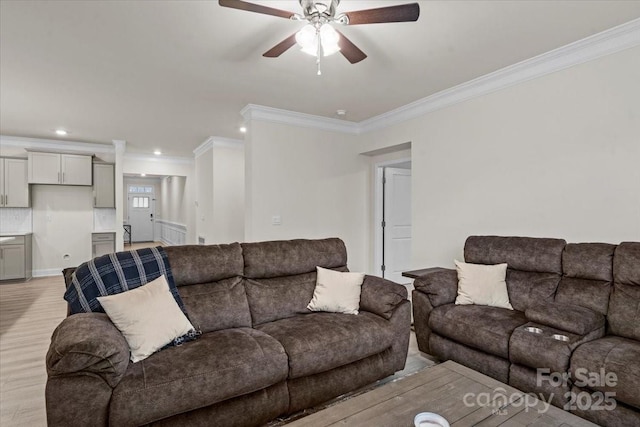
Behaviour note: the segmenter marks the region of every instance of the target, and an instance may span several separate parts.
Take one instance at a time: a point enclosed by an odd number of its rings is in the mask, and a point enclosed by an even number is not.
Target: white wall
[[[195,157],[196,179],[196,235],[205,239],[206,244],[214,241],[212,226],[213,222],[213,149],[209,149]]]
[[[162,178],[160,186],[160,191],[161,197],[160,210],[162,213],[161,219],[174,223],[186,225],[190,209],[187,208],[186,195],[188,191],[186,186],[187,178],[183,176],[170,176]]]
[[[235,148],[215,146],[215,144],[207,150],[196,157],[197,197],[197,236],[205,238],[205,244],[214,244],[244,241],[244,217],[245,213],[244,206],[245,199],[244,176],[245,164],[244,151],[241,146]]]
[[[489,234],[560,237],[572,242],[597,241],[616,243],[626,240],[640,240],[640,83],[640,48],[633,48],[452,106],[388,128],[360,136],[361,152],[369,151],[408,141],[412,141],[413,191],[413,268],[451,264],[454,257],[461,258],[465,237],[474,234]]]
[[[62,268],[77,266],[91,258],[91,234],[93,227],[93,204],[92,187],[78,186],[44,185],[31,185],[33,225],[33,264],[34,276],[61,274]]]
[[[369,159],[358,154],[358,147],[353,136],[344,134],[252,120],[245,140],[246,178],[246,205],[245,236],[247,241],[275,240],[282,239],[340,237],[346,242],[349,259],[349,267],[355,271],[363,271],[368,268],[369,250],[369,210],[367,189],[369,184]],[[281,216],[282,225],[272,225],[273,215]]]
[[[244,188],[245,184],[244,175],[244,150],[231,148],[213,147],[213,222],[212,235],[214,243],[226,243],[244,240]]]

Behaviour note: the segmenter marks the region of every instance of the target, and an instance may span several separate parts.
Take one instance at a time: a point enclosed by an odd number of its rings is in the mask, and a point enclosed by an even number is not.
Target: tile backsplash
[[[9,232],[32,232],[32,208],[0,208],[0,232],[4,233]]]
[[[94,228],[93,226],[94,231],[115,231],[117,227],[116,226],[116,210],[108,208],[94,208]]]

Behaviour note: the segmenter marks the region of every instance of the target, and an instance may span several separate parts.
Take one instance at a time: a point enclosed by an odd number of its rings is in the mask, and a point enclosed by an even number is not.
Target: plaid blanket
[[[98,257],[80,265],[73,273],[71,283],[64,295],[64,299],[69,303],[70,314],[85,312],[105,312],[96,297],[117,294],[141,286],[165,274],[172,294],[183,312],[187,314],[176,287],[166,253],[162,247],[156,247],[108,254]]]

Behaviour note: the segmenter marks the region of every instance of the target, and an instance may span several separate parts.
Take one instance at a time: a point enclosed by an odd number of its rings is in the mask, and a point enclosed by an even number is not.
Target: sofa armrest
[[[458,283],[457,272],[453,269],[443,269],[431,272],[414,279],[414,289],[427,295],[432,306],[436,307],[447,304],[454,303],[457,295]]]
[[[551,303],[544,303],[526,309],[525,314],[526,318],[530,321],[579,335],[584,336],[597,329],[604,328],[605,324],[605,318],[602,314],[581,306],[567,304]]]
[[[406,287],[391,281],[379,277],[366,275],[362,285],[361,291],[360,308],[364,310],[377,314],[386,319],[390,319],[395,309],[402,301],[406,300],[408,295]]]
[[[104,313],[81,313],[67,317],[54,331],[49,349],[46,356],[46,364],[48,377],[59,377],[81,373],[89,373],[99,376],[112,388],[118,384],[124,375],[128,367],[130,354],[128,345],[124,337]]]

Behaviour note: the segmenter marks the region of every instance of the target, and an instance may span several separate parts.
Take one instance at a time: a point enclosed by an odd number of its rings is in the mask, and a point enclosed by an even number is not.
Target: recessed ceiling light
[[[239,130],[241,133],[245,133],[247,132],[247,128],[244,126],[243,126],[239,128]]]
[[[141,173],[140,175],[141,177],[145,177],[147,175],[145,173]]]
[[[159,150],[155,150],[154,153],[156,155],[160,155],[163,153]]]
[[[55,133],[60,136],[64,136],[68,134],[68,132],[66,130],[62,129],[58,129],[54,131],[56,132]]]

